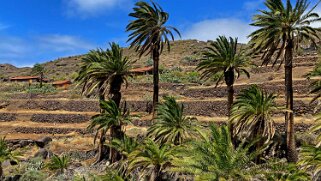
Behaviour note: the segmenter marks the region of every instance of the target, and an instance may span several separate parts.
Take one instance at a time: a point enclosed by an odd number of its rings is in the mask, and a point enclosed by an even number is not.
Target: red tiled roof
[[[129,72],[136,73],[141,73],[148,72],[153,70],[153,66],[148,66],[150,67],[145,67],[133,69]]]
[[[19,76],[15,77],[11,77],[10,80],[23,80],[36,79],[40,79],[40,77],[38,76]]]
[[[71,84],[71,81],[69,80],[65,80],[61,81],[56,81],[51,84],[55,85],[58,85]]]

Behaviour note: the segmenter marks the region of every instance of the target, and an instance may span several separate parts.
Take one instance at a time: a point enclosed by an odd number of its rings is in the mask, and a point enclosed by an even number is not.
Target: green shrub
[[[40,171],[36,170],[30,170],[26,172],[21,176],[20,181],[42,181],[46,179],[47,178],[47,174],[44,173]]]
[[[61,156],[61,157],[54,155],[46,166],[48,168],[51,170],[60,170],[62,172],[65,170],[63,169],[67,169],[70,163],[70,157],[65,155]]]
[[[28,93],[43,94],[49,93],[53,93],[57,92],[56,88],[49,84],[44,84],[43,87],[41,87],[38,85],[31,85],[31,86],[26,88],[26,92]]]

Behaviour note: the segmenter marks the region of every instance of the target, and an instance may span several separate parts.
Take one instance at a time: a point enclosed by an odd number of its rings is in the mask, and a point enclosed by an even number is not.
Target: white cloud
[[[215,40],[217,37],[222,35],[234,37],[238,37],[239,42],[241,43],[245,43],[249,41],[247,37],[255,28],[249,25],[249,23],[243,21],[238,19],[227,18],[225,19],[219,19],[205,20],[194,24],[188,29],[184,32],[182,37],[185,39],[195,39],[204,41],[211,40]]]
[[[92,44],[80,38],[72,36],[67,35],[63,35],[55,34],[53,35],[49,35],[38,37],[39,44],[40,48],[48,49],[52,49],[53,51],[60,52],[69,52],[81,50],[88,50],[94,48],[95,48]]]
[[[106,10],[109,10],[116,7],[121,7],[125,5],[126,6],[132,1],[130,0],[66,0],[67,6],[68,7],[67,14],[70,15],[71,15],[92,16],[101,13]]]

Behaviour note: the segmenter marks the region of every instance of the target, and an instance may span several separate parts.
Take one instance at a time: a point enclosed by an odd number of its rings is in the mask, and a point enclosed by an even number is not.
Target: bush
[[[44,173],[40,171],[36,170],[30,170],[26,172],[21,176],[20,181],[42,181],[46,179],[47,178],[47,174]]]
[[[62,157],[56,156],[54,155],[51,159],[49,163],[47,163],[46,167],[50,169],[51,170],[60,170],[61,172],[62,173],[64,169],[67,169],[70,163],[70,157],[65,155],[61,156]]]
[[[51,85],[47,84],[44,84],[43,87],[41,87],[38,85],[31,85],[31,86],[26,88],[26,92],[29,93],[40,94],[53,93],[57,92],[56,88]]]

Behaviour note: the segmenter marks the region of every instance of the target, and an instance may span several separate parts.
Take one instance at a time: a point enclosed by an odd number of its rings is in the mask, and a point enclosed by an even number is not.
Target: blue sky
[[[132,9],[136,0],[27,0],[7,0],[0,3],[0,63],[10,63],[18,67],[31,66],[35,63],[40,63],[71,55],[82,54],[98,47],[106,48],[108,42],[114,41],[126,47],[127,34],[124,29],[130,20],[128,16]],[[182,34],[182,39],[194,39],[203,40],[214,39],[219,35],[238,37],[241,42],[247,42],[246,36],[254,29],[249,25],[252,16],[258,8],[263,8],[263,0],[158,0],[154,0],[158,3],[171,15],[168,24],[177,27]]]

